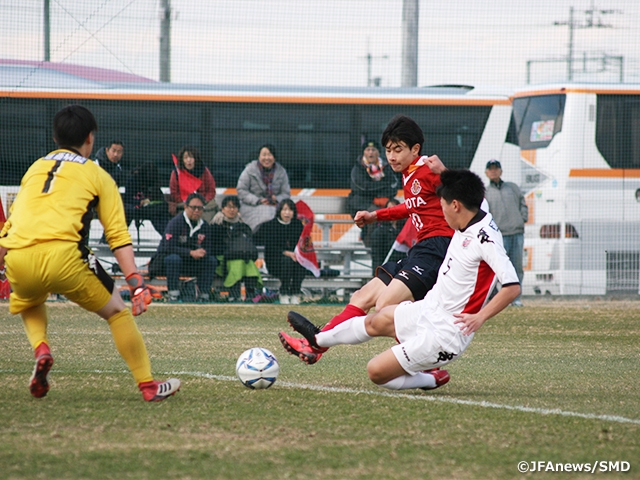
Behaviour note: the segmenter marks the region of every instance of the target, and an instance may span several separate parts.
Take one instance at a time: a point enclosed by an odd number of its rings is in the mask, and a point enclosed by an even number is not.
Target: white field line
[[[339,387],[330,387],[315,385],[301,384],[281,381],[276,384],[282,387],[333,393],[344,393],[406,399],[420,401],[428,401],[477,407],[517,411],[542,415],[555,415],[580,418],[591,420],[599,420],[640,425],[640,419],[634,419],[612,415],[605,415],[587,414],[556,409],[549,409],[507,405],[483,401],[477,401],[430,395],[414,395],[384,391],[376,391]],[[166,373],[170,375],[184,375],[226,381],[238,381],[237,377],[216,375],[199,372],[184,372]]]
[[[484,401],[478,401],[432,395],[415,395],[385,391],[377,391],[356,389],[343,387],[330,387],[280,381],[276,383],[280,387],[332,393],[344,393],[413,400],[435,402],[512,411],[542,415],[554,415],[619,423],[640,425],[640,419],[636,419],[613,415],[605,415],[589,414],[558,409],[550,409],[501,404]],[[178,372],[170,372],[158,373],[158,375],[171,376],[178,376],[183,375],[222,381],[231,381],[238,382],[237,377],[231,376],[210,374],[202,372],[182,371]],[[126,370],[118,371],[94,370],[88,370],[82,372],[91,373],[105,374],[130,373]],[[19,373],[15,370],[10,369],[6,370],[0,370],[0,374],[5,373]],[[63,370],[57,370],[58,373],[67,373]],[[79,370],[73,373],[81,373]]]

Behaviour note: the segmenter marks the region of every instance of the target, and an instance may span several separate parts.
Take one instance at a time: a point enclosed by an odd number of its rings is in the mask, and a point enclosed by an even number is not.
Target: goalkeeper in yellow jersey
[[[93,114],[81,105],[69,105],[56,113],[53,124],[54,139],[59,148],[33,163],[22,179],[20,189],[0,234],[0,268],[6,267],[6,275],[12,287],[9,310],[14,314],[21,314],[27,336],[35,352],[36,363],[29,387],[32,395],[38,398],[44,397],[49,389],[48,374],[54,362],[47,340],[47,311],[45,302],[51,292],[61,294],[87,310],[96,313],[108,322],[117,349],[129,367],[146,401],[161,401],[180,390],[180,380],[172,379],[162,382],[154,381],[145,345],[132,315],[143,314],[157,293],[145,284],[135,265],[133,249],[118,188],[108,173],[88,158],[92,152],[97,124]],[[86,245],[90,223],[95,210],[103,226],[107,241],[123,272],[131,291],[132,312],[126,307],[112,280]]]

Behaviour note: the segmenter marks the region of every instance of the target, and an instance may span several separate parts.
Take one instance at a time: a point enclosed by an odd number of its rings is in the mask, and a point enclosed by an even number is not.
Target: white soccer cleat
[[[163,382],[153,381],[139,384],[139,388],[142,392],[144,400],[150,402],[158,402],[164,400],[179,391],[181,387],[181,383],[179,379],[172,378]]]

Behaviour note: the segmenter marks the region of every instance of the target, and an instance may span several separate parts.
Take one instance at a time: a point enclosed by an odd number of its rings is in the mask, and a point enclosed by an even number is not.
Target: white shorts
[[[473,335],[463,335],[458,326],[453,324],[454,318],[449,314],[435,309],[426,303],[426,299],[414,302],[403,302],[395,309],[394,320],[396,334],[399,344],[391,348],[393,352],[403,369],[411,375],[445,365],[458,358],[464,351],[472,340]]]

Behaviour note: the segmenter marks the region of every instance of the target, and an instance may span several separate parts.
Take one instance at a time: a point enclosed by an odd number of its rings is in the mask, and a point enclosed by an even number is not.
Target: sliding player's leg
[[[353,317],[358,316],[366,315],[370,309],[376,305],[376,301],[387,286],[380,278],[375,277],[352,295],[349,303],[342,312],[332,318],[322,329],[324,331],[328,330]]]
[[[447,383],[450,378],[448,371],[439,369],[452,360],[442,354],[441,342],[437,338],[433,322],[437,320],[436,312],[429,306],[428,299],[416,302],[406,302],[395,307],[394,316],[394,325],[396,337],[399,343],[387,351],[371,360],[368,367],[369,376],[375,383],[387,389],[398,390],[417,388],[428,390],[437,388]],[[445,334],[450,333],[450,328]]]
[[[401,365],[393,349],[390,349],[375,357],[368,363],[367,368],[368,375],[372,382],[384,388],[392,390],[399,390],[419,388],[425,390],[431,390],[439,387],[447,383],[450,378],[447,371],[438,369],[431,371],[424,371],[411,374],[407,373]]]

